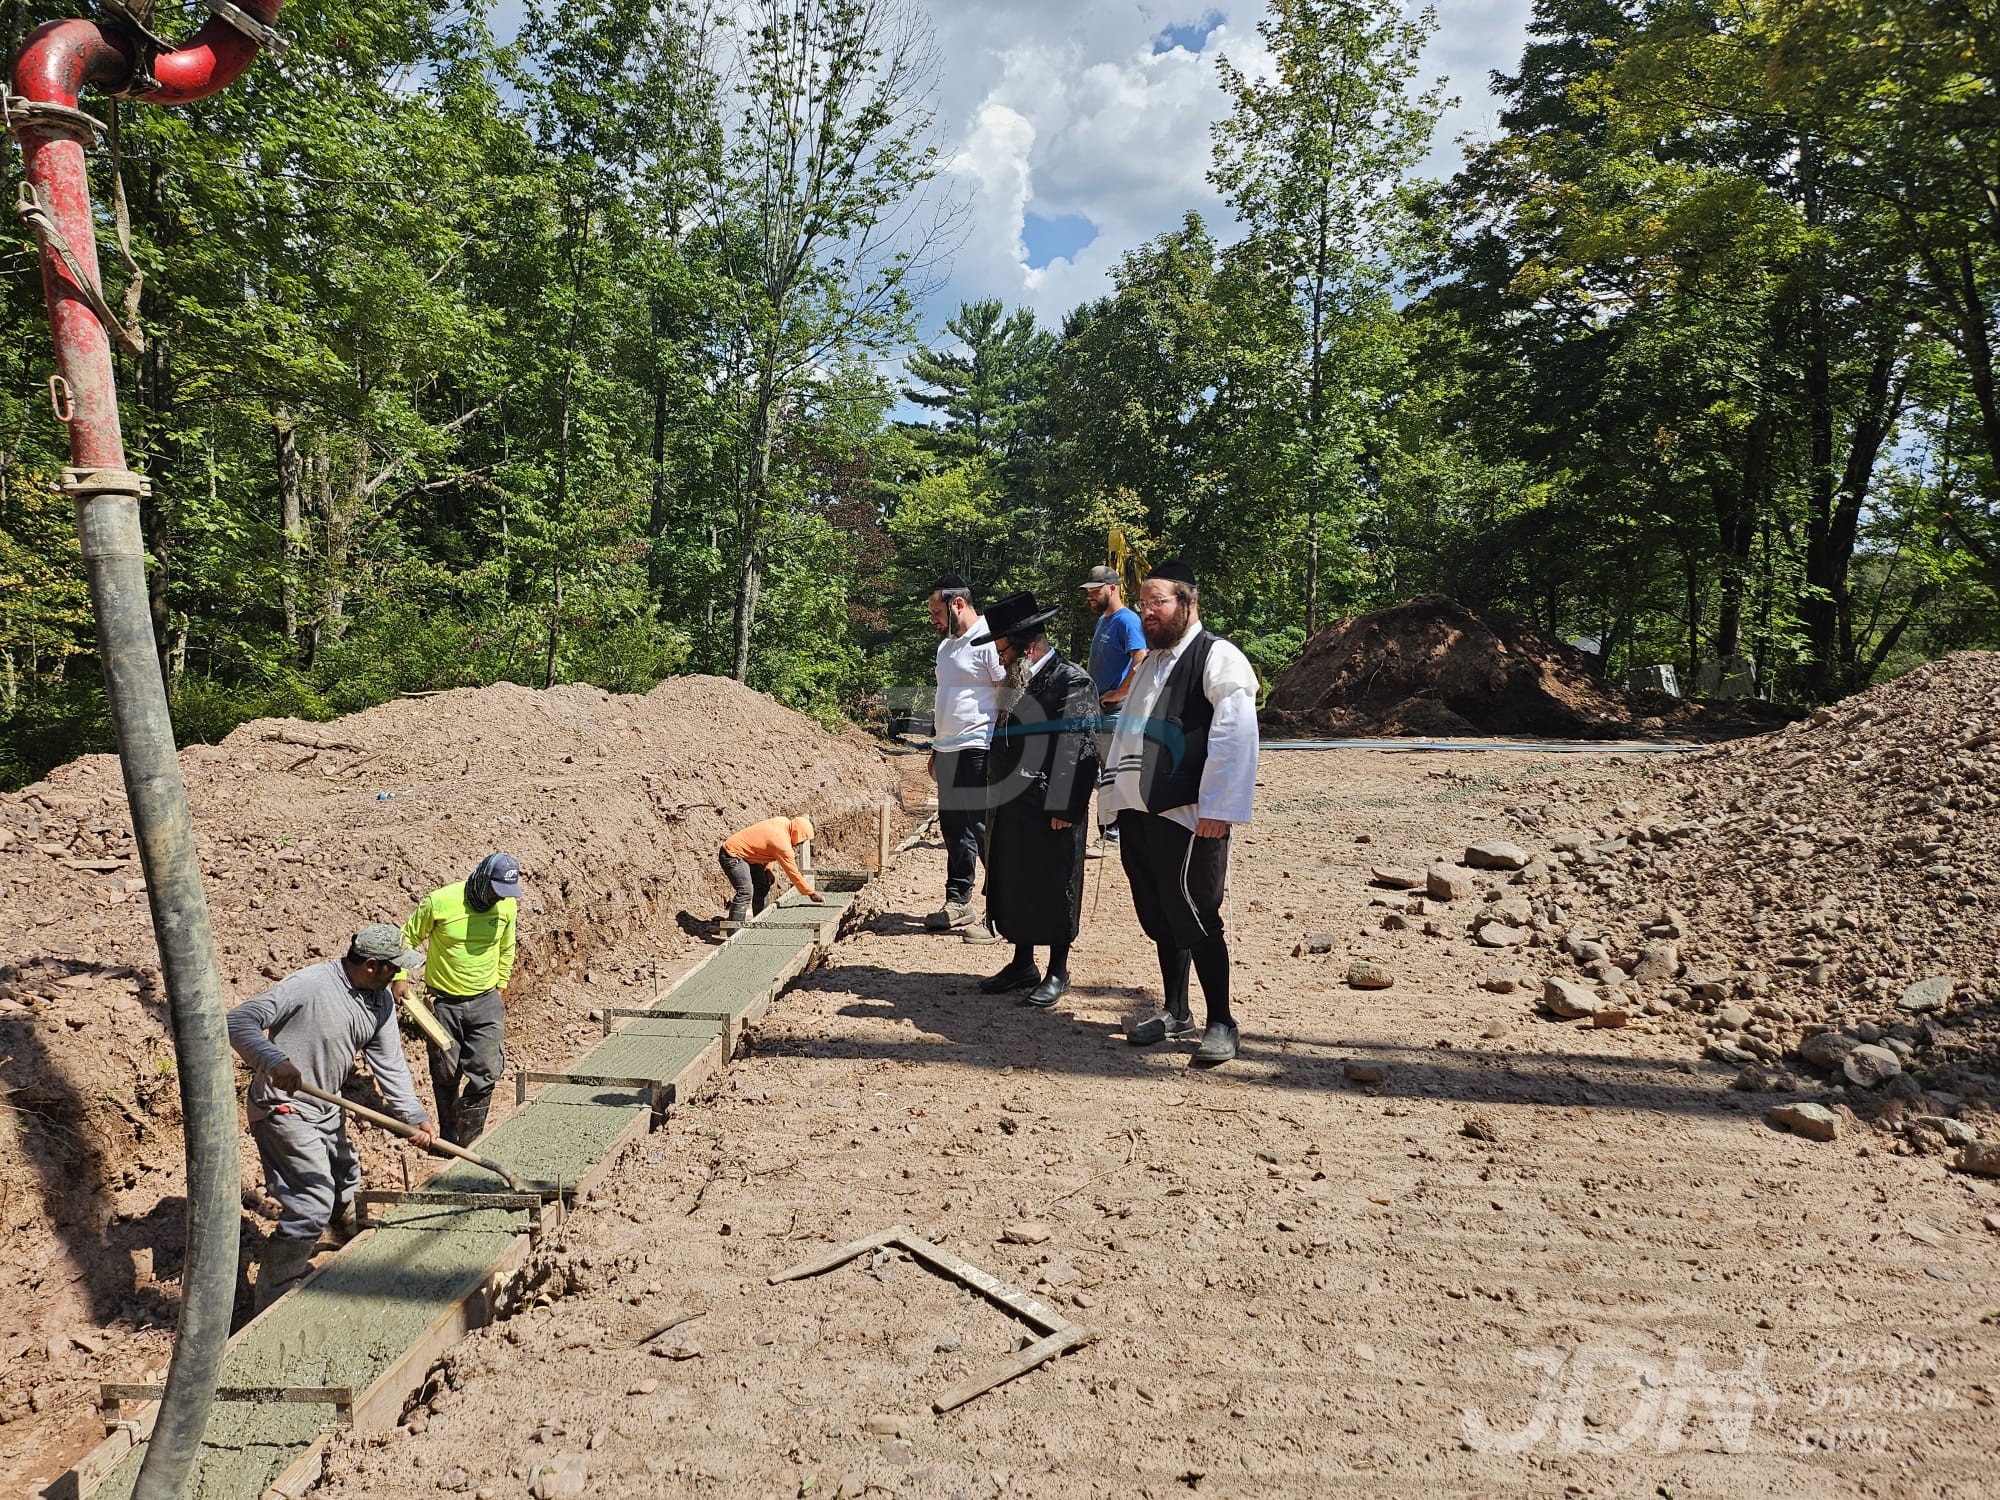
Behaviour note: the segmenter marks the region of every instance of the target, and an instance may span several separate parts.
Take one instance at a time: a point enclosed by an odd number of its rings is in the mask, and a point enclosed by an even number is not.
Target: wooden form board
[[[700,1037],[659,1036],[660,1043],[698,1042],[666,1079],[678,1101],[690,1098],[725,1066],[742,1029],[765,1016],[773,1000],[834,941],[848,901],[838,900],[805,914],[792,907],[770,923],[758,922],[708,955],[654,1002],[660,1010],[707,1008],[713,1003],[690,996],[716,986],[742,997],[726,1030],[712,1022]],[[533,1239],[526,1228],[449,1299],[419,1337],[355,1395],[351,1419],[357,1436],[388,1429],[400,1418],[403,1402],[443,1351],[492,1318],[497,1297],[529,1255]],[[159,1404],[146,1402],[73,1468],[41,1492],[47,1500],[90,1500],[151,1435]],[[642,1101],[627,1106],[631,1117],[566,1187],[585,1195],[605,1180],[627,1146],[642,1138],[652,1124],[650,1108]],[[320,1479],[331,1432],[315,1437],[263,1490],[257,1500],[295,1500]],[[672,1023],[664,1017],[654,1023],[637,1018],[567,1064],[567,1072],[598,1073],[593,1061],[606,1047],[654,1041],[646,1033]],[[588,1090],[546,1087],[529,1106],[481,1141],[485,1145],[516,1121],[526,1121],[534,1109],[584,1102],[563,1097]],[[266,1317],[285,1301],[281,1299],[230,1338],[229,1349],[237,1350],[263,1334]],[[424,1186],[449,1187],[464,1166],[447,1162],[423,1181]],[[756,964],[744,949],[786,952],[776,965]],[[741,965],[758,972],[747,993],[730,972]],[[356,1247],[396,1226],[375,1226],[349,1243]],[[838,881],[846,897],[866,882],[863,877]],[[331,1259],[300,1285],[315,1281],[334,1263]]]

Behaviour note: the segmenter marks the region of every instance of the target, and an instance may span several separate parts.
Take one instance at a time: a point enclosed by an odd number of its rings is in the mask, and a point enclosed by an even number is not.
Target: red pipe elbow
[[[85,84],[116,91],[129,81],[136,59],[129,37],[115,26],[105,27],[89,21],[72,19],[46,23],[33,32],[16,60],[13,76],[16,94],[31,101],[75,107]],[[230,22],[213,17],[183,46],[156,56],[151,63],[157,87],[137,96],[147,103],[165,105],[192,103],[220,92],[244,72],[260,51],[258,44]],[[268,26],[274,21],[282,0],[244,0],[242,10]]]

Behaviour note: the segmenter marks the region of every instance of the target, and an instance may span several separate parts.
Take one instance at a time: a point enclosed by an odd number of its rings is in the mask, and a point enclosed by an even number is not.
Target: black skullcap
[[[932,593],[945,593],[954,591],[969,592],[969,584],[957,573],[947,573],[940,576],[934,584]]]
[[[1196,578],[1191,566],[1177,558],[1162,563],[1152,569],[1148,578],[1162,581],[1179,583],[1192,587],[1196,587]]]

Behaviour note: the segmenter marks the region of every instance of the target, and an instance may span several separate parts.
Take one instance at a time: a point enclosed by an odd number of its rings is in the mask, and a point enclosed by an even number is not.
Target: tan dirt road
[[[1824,1145],[1777,1133],[1678,1035],[1569,1027],[1533,1015],[1531,998],[1479,990],[1492,959],[1461,938],[1382,932],[1366,880],[1386,851],[1456,854],[1471,838],[1509,832],[1504,805],[1578,784],[1609,803],[1646,794],[1647,767],[1590,757],[1268,754],[1257,821],[1236,850],[1230,904],[1244,1058],[1213,1075],[1186,1067],[1187,1048],[1132,1050],[1119,1029],[1152,1007],[1158,979],[1115,859],[1093,863],[1072,996],[1053,1014],[975,990],[1006,953],[919,930],[942,885],[942,853],[919,847],[878,884],[847,939],[777,1007],[713,1098],[677,1112],[539,1258],[544,1303],[469,1339],[446,1363],[433,1401],[387,1441],[335,1448],[328,1495],[525,1495],[533,1468],[578,1454],[592,1496],[1221,1496],[1977,1496],[1994,1494],[2000,1243],[1981,1221],[2000,1210],[2000,1185],[1951,1175],[1939,1158],[1893,1156],[1865,1130]],[[912,1226],[1101,1331],[1096,1343],[940,1418],[929,1395],[1011,1350],[1019,1326],[917,1265],[892,1257],[773,1287],[770,1272],[898,1222]],[[1393,989],[1359,993],[1342,982],[1356,954],[1388,963]],[[1028,1220],[1048,1226],[1043,1244],[1003,1243],[1002,1230]],[[1292,957],[1306,931],[1335,934],[1330,955]],[[1348,1082],[1344,1063],[1385,1063],[1381,1084]],[[642,1348],[640,1338],[686,1311],[701,1314]]]

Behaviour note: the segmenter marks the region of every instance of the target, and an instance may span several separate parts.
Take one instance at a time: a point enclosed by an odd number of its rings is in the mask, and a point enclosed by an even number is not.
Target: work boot
[[[490,1098],[475,1105],[460,1104],[455,1130],[449,1139],[461,1147],[469,1147],[485,1129],[490,1102]]]
[[[733,901],[728,910],[726,921],[740,925],[749,921],[752,915],[749,901]]]
[[[344,1245],[353,1238],[358,1231],[358,1227],[352,1200],[337,1201],[324,1236],[336,1245]]]
[[[923,920],[926,930],[943,932],[971,925],[974,919],[970,903],[947,900],[939,911],[930,914]]]
[[[1028,1004],[1041,1008],[1053,1007],[1067,992],[1069,985],[1069,975],[1051,973],[1025,997]]]
[[[255,1310],[260,1313],[286,1291],[304,1279],[310,1272],[315,1242],[312,1238],[274,1237],[266,1242],[260,1257],[255,1292]]]
[[[1169,1010],[1164,1010],[1158,1014],[1127,1029],[1128,1044],[1135,1046],[1150,1046],[1169,1039],[1177,1039],[1193,1034],[1195,1026],[1190,1015],[1185,1015]]]
[[[1002,942],[1003,938],[989,917],[987,920],[967,927],[962,935],[962,942],[977,945],[987,945]]]
[[[1234,1059],[1238,1055],[1239,1029],[1234,1022],[1215,1021],[1208,1025],[1201,1043],[1190,1059],[1190,1066],[1213,1067]]]
[[[1032,988],[1039,982],[1041,977],[1035,964],[1031,961],[1016,961],[1010,963],[998,973],[979,982],[981,993],[994,995]]]

